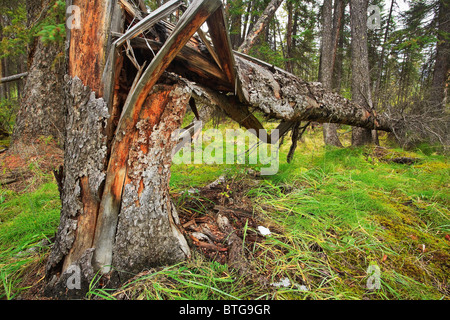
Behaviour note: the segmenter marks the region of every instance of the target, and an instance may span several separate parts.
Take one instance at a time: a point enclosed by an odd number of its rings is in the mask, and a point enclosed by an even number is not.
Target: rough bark
[[[64,103],[67,108],[65,150],[65,157],[61,195],[62,205],[60,223],[52,250],[47,263],[47,277],[49,281],[46,291],[51,295],[65,295],[72,296],[83,295],[95,272],[91,261],[94,250],[92,245],[94,236],[100,198],[104,181],[108,154],[108,137],[106,128],[113,119],[113,109],[102,97],[103,87],[101,80],[102,71],[105,64],[105,55],[109,40],[107,34],[110,24],[113,8],[106,6],[106,2],[96,1],[88,2],[74,0],[72,4],[80,6],[81,11],[89,14],[82,15],[81,29],[69,30],[66,49],[67,59],[66,69]],[[81,270],[81,290],[67,290],[67,280],[74,265]]]
[[[333,28],[333,9],[332,0],[325,0],[322,9],[323,20],[322,27],[322,35],[321,60],[319,74],[319,82],[321,82],[324,88],[331,91],[332,87],[332,78],[335,60],[336,46],[334,45],[336,36],[332,31],[338,33],[338,30]],[[342,145],[337,134],[337,125],[333,124],[323,123],[323,137],[326,145],[332,145],[342,147]]]
[[[63,102],[63,91],[64,63],[62,46],[56,43],[46,45],[39,41],[33,55],[33,60],[26,79],[23,96],[17,116],[12,137],[12,145],[20,148],[21,143],[27,144],[34,140],[40,136],[52,136],[62,145],[64,141],[65,125],[65,106]]]
[[[370,110],[372,109],[372,105],[370,84],[367,38],[367,10],[369,0],[350,0],[351,20],[351,33],[352,39],[351,43],[352,57],[352,100]],[[368,144],[372,142],[372,133],[370,129],[358,127],[353,129],[352,134],[352,146],[358,146]]]
[[[155,86],[147,99],[145,106],[141,112],[140,119],[136,126],[136,131],[131,144],[127,162],[127,169],[125,185],[123,191],[120,213],[113,250],[112,265],[120,270],[137,273],[146,268],[175,263],[190,256],[190,251],[185,239],[177,227],[179,222],[176,210],[171,201],[169,190],[170,171],[172,158],[172,151],[178,141],[172,135],[180,126],[191,95],[190,91],[186,86],[180,85],[173,86]]]
[[[38,38],[35,38],[29,49],[28,58],[28,74],[24,89],[24,93],[20,103],[20,108],[17,115],[11,142],[13,147],[19,150],[22,143],[27,144],[34,140],[40,136],[53,136],[61,145],[64,143],[65,113],[63,81],[65,72],[64,65],[64,53],[62,44],[54,42],[45,44]],[[27,0],[26,4],[27,10],[27,24],[30,28],[40,16],[45,16],[48,3],[46,0]]]
[[[53,247],[48,260],[47,267],[50,283],[47,292],[53,294],[64,293],[66,288],[65,281],[70,274],[64,275],[67,268],[72,265],[77,265],[86,276],[81,279],[83,290],[90,281],[92,266],[90,259],[85,259],[87,255],[91,257],[93,252],[92,243],[96,217],[96,207],[100,193],[101,185],[105,177],[104,172],[107,151],[106,144],[106,136],[101,133],[109,117],[107,105],[103,99],[98,97],[78,78],[71,79],[67,75],[66,96],[65,104],[69,106],[67,117],[67,133],[65,149],[65,156],[63,182],[61,195],[62,205],[60,222]],[[76,290],[69,293],[76,295]],[[62,275],[57,277],[58,272]]]
[[[391,0],[391,3],[389,11],[387,23],[383,41],[382,49],[380,54],[378,70],[378,74],[375,86],[375,104],[378,105],[380,98],[380,89],[384,63],[385,57],[385,51],[388,37],[390,30],[391,21],[393,10],[395,4],[395,0]]]
[[[83,32],[75,30],[70,33],[68,51],[68,74],[65,79],[66,84],[65,103],[68,107],[65,160],[61,192],[62,205],[61,218],[54,245],[47,264],[48,285],[46,293],[66,297],[82,296],[96,271],[109,272],[114,267],[111,277],[122,281],[134,273],[149,267],[175,263],[191,255],[184,237],[178,229],[178,217],[169,195],[170,167],[173,149],[179,139],[171,135],[180,125],[193,90],[178,78],[172,79],[161,79],[161,75],[208,16],[219,7],[219,0],[206,1],[197,1],[183,16],[174,30],[145,72],[142,67],[133,83],[128,78],[136,75],[131,63],[119,56],[110,66],[105,59],[112,44],[109,35],[112,31],[121,32],[112,26],[118,22],[116,15],[122,12],[111,2],[79,3],[90,14],[83,16],[93,30],[91,36],[98,40],[92,43]],[[81,271],[81,289],[68,291],[66,286],[74,267]],[[104,216],[105,203],[112,198],[117,209],[116,215]],[[157,80],[163,80],[165,84],[156,84]],[[108,73],[102,78],[105,68]]]
[[[361,105],[323,88],[322,84],[318,82],[310,83],[279,69],[271,70],[269,66],[247,60],[240,57],[236,57],[237,68],[243,91],[250,105],[259,109],[269,117],[289,121],[311,121],[347,124],[367,128],[391,131],[391,121],[382,115],[375,115],[366,104]]]

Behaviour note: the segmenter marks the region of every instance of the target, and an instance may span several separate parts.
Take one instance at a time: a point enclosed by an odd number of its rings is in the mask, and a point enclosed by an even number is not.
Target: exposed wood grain
[[[106,180],[97,222],[97,228],[94,243],[96,250],[94,256],[94,264],[99,268],[110,265],[112,260],[112,251],[120,207],[126,171],[126,163],[129,147],[132,140],[132,134],[138,121],[142,106],[151,90],[159,78],[186,43],[211,14],[221,6],[221,0],[199,0],[193,2],[181,18],[173,32],[142,75],[135,87],[129,94],[116,130],[116,136],[113,145],[107,171]],[[110,267],[106,267],[102,272],[108,272]]]
[[[81,200],[83,204],[83,213],[78,217],[78,221],[76,233],[76,238],[73,245],[65,259],[62,270],[66,270],[70,265],[80,259],[85,252],[85,250],[92,247],[93,240],[95,232],[95,226],[97,217],[98,205],[98,200],[94,198],[89,189],[89,178],[85,176],[80,179]]]
[[[234,92],[239,98],[240,102],[247,102],[247,96],[243,93],[239,79],[236,75],[235,64],[235,60],[228,31],[228,28],[225,19],[223,6],[216,10],[207,21],[210,36],[219,60],[219,65],[227,77],[231,85],[235,88]]]
[[[216,52],[218,56],[219,64],[226,75],[230,83],[234,84],[236,79],[234,64],[235,64],[230,41],[228,33],[224,15],[223,8],[221,7],[211,15],[211,16],[207,21],[210,36]]]
[[[126,41],[131,39],[135,37],[141,33],[148,30],[150,28],[157,22],[163,19],[169,15],[174,11],[182,4],[182,0],[173,0],[166,3],[162,6],[157,9],[141,20],[118,39],[115,42],[115,46],[119,47],[125,43]]]
[[[168,68],[168,70],[172,70],[177,73],[187,78],[193,79],[202,84],[209,85],[214,88],[221,91],[231,92],[234,91],[234,87],[230,85],[225,75],[219,67],[208,57],[204,54],[190,46],[184,46],[174,59],[175,65],[173,62]],[[144,50],[148,50],[148,55],[152,54],[148,48],[149,45],[154,52],[158,52],[164,44],[159,42],[138,37],[131,40],[131,45],[135,48],[139,48]]]
[[[70,30],[69,57],[68,73],[72,78],[76,76],[81,79],[84,84],[97,94],[97,97],[103,97],[103,90],[100,76],[103,72],[106,61],[106,52],[109,32],[108,19],[108,2],[100,0],[95,0],[87,1],[75,0],[71,2],[80,8],[80,12],[88,12],[91,14],[83,14],[80,16],[81,20],[81,29],[74,29]]]

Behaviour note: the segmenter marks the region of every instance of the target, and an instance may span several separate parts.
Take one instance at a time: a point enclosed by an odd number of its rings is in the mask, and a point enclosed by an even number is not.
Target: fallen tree
[[[71,30],[68,39],[66,87],[67,125],[64,169],[58,173],[62,201],[61,220],[53,247],[47,263],[47,294],[66,297],[83,295],[95,274],[99,272],[112,281],[121,282],[145,268],[174,263],[190,257],[190,250],[180,228],[177,213],[170,199],[169,186],[172,151],[178,142],[172,135],[180,126],[190,99],[220,107],[231,118],[249,130],[265,128],[250,110],[257,108],[270,118],[280,119],[280,130],[286,132],[293,124],[303,120],[340,123],[387,131],[391,130],[389,120],[337,95],[323,89],[320,83],[308,83],[282,70],[245,55],[231,51],[221,0],[194,0],[186,9],[179,0],[171,0],[150,14],[143,10],[145,6],[135,6],[126,1],[97,1],[95,6],[80,0],[74,0],[73,4],[82,7],[89,31]],[[67,290],[67,285],[76,275],[81,286]],[[198,31],[205,21],[208,25],[210,38]],[[179,18],[175,25],[166,20],[174,11]]]

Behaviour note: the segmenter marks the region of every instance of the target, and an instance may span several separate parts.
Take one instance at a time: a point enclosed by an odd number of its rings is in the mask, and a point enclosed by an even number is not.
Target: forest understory
[[[321,127],[306,131],[292,164],[285,163],[288,146],[281,146],[279,174],[267,177],[260,176],[256,165],[172,165],[171,194],[179,215],[184,234],[192,251],[191,258],[176,265],[150,269],[135,275],[118,289],[109,287],[107,278],[98,276],[94,278],[85,299],[335,299],[449,299],[450,243],[448,183],[450,172],[449,160],[428,146],[407,152],[389,145],[385,135],[381,137],[383,147],[372,146],[344,149],[324,146],[321,142]],[[59,220],[60,203],[58,189],[52,171],[61,164],[61,153],[52,141],[41,140],[29,156],[2,153],[2,181],[10,179],[15,169],[27,167],[27,175],[16,174],[14,182],[2,184],[0,211],[0,294],[3,299],[50,299],[43,294],[45,265]],[[380,289],[368,289],[368,267],[376,264],[380,269]],[[343,127],[340,131],[345,142],[349,135]],[[228,226],[221,225],[219,216],[228,220]],[[261,226],[270,230],[268,235],[261,233]]]

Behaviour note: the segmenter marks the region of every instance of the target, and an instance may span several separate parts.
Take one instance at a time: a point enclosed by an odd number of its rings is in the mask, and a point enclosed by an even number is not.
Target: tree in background
[[[63,47],[63,40],[65,36],[65,2],[60,0],[26,0],[27,16],[27,27],[31,34],[31,39],[28,51],[28,74],[25,85],[24,94],[20,102],[20,107],[12,137],[12,147],[20,149],[22,144],[28,144],[40,136],[51,136],[62,145],[65,132],[65,104],[63,98],[63,82],[65,61]]]
[[[450,73],[450,1],[446,0],[438,0],[435,5],[436,6],[437,38],[436,55],[430,93],[430,104],[437,107],[444,112],[448,94],[448,84]]]
[[[344,2],[343,0],[336,0],[333,7],[333,0],[324,0],[322,8],[322,38],[319,75],[318,79],[326,89],[331,91],[333,88],[333,72],[335,69],[335,65],[338,42],[342,18],[343,18]],[[323,133],[324,141],[326,145],[342,146],[337,133],[338,124],[331,124],[323,123]]]
[[[352,75],[352,100],[365,107],[369,110],[373,109],[371,94],[372,96],[369,72],[368,47],[367,44],[367,12],[369,0],[350,0],[351,24]],[[352,146],[361,146],[372,142],[372,133],[370,129],[354,127],[352,133]]]
[[[2,0],[0,3],[0,78],[8,77],[25,72],[27,69],[26,60],[27,50],[30,34],[26,24],[26,14],[25,1],[10,1]],[[23,93],[23,80],[20,80],[12,82],[0,83],[0,135],[10,135],[12,131],[20,99]]]
[[[449,144],[449,115],[448,102],[445,98],[448,85],[449,38],[448,21],[448,1],[431,0],[427,1],[410,1],[408,10],[397,13],[401,17],[402,28],[392,20],[390,30],[384,45],[385,51],[384,62],[380,71],[380,84],[375,92],[378,98],[378,106],[382,111],[386,111],[394,117],[401,117],[407,119],[403,128],[395,133],[397,141],[404,147],[412,147],[421,143],[426,142],[445,146]]]

